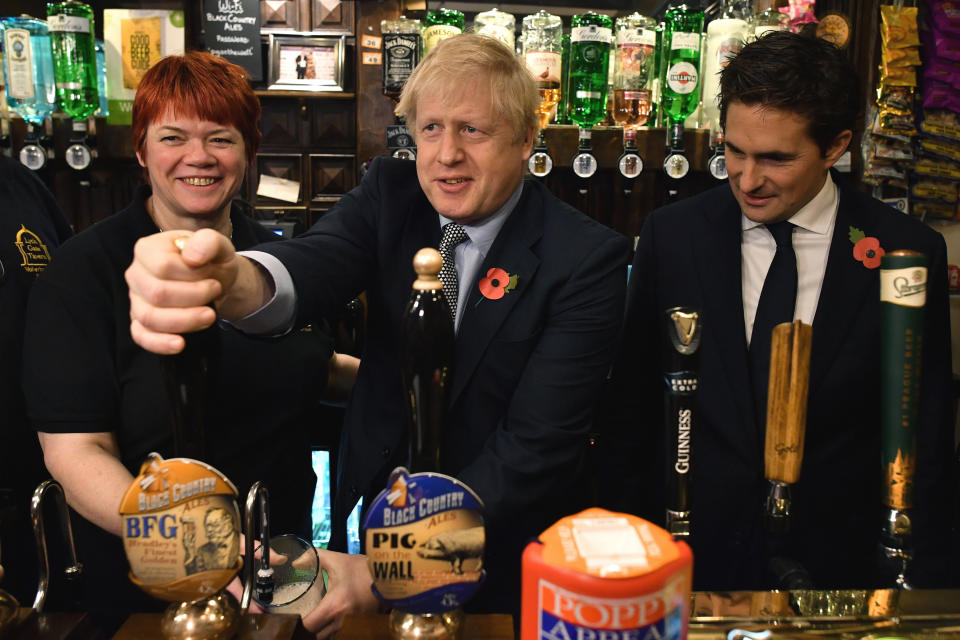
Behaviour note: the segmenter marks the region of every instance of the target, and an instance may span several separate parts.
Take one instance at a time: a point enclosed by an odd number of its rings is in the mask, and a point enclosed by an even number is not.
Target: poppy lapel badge
[[[853,245],[853,257],[862,263],[867,269],[875,269],[880,266],[882,256],[885,255],[885,251],[880,245],[879,240],[875,237],[867,237],[862,230],[851,226],[849,229],[849,238]]]
[[[477,302],[477,306],[483,299],[498,300],[516,288],[518,281],[518,275],[510,275],[505,269],[495,267],[488,270],[485,277],[481,278],[478,285],[480,291],[483,297]]]

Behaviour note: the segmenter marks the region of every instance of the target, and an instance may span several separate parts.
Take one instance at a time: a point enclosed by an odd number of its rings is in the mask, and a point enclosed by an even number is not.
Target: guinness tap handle
[[[443,286],[438,277],[443,262],[439,253],[431,248],[423,248],[414,256],[413,266],[417,274],[403,319],[403,329],[401,341],[402,374],[407,403],[409,430],[409,472],[440,471],[442,434],[454,356],[454,330],[450,309],[443,293]]]
[[[882,257],[880,272],[881,294],[881,443],[884,484],[883,500],[886,510],[881,529],[881,570],[899,588],[910,588],[906,575],[909,562],[912,558],[912,525],[909,512],[914,502],[914,479],[916,468],[916,429],[919,411],[919,397],[924,311],[926,301],[927,259],[920,252],[901,250],[889,252]]]
[[[666,529],[676,537],[688,537],[690,532],[692,473],[692,438],[695,422],[696,391],[698,386],[698,360],[701,335],[701,320],[699,311],[686,307],[675,307],[666,310],[664,318],[668,337],[665,358],[665,417],[667,436],[667,490]]]
[[[784,323],[774,327],[771,337],[771,352],[768,387],[765,441],[765,476],[770,484],[766,512],[768,529],[776,534],[790,529],[790,485],[798,481],[803,457],[809,385],[809,370],[812,340],[812,327],[797,320],[792,323]]]

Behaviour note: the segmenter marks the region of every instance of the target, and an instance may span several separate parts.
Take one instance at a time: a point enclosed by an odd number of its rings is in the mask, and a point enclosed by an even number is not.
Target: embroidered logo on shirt
[[[17,232],[15,244],[20,252],[23,260],[20,266],[26,271],[30,273],[38,274],[50,263],[50,255],[46,246],[36,234],[21,224],[21,229]]]

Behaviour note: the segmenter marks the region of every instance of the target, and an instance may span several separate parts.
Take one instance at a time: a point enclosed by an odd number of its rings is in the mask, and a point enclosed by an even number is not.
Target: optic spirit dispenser
[[[669,6],[665,14],[665,26],[662,44],[661,98],[667,135],[668,154],[664,161],[664,170],[669,177],[679,179],[687,175],[690,165],[683,148],[683,132],[684,122],[695,110],[699,101],[700,78],[699,73],[701,49],[701,35],[704,19],[703,12],[699,7],[683,3]]]
[[[73,0],[47,3],[48,23],[50,30],[57,98],[57,103],[61,110],[73,119],[72,135],[65,156],[67,164],[77,170],[87,169],[96,153],[92,148],[95,132],[95,122],[92,116],[99,107],[93,11],[89,5]]]
[[[4,49],[4,70],[6,81],[6,100],[10,111],[24,119],[27,129],[25,142],[19,153],[20,162],[32,170],[40,170],[53,155],[51,140],[52,124],[50,117],[55,109],[55,88],[49,29],[46,22],[28,16],[0,18]]]
[[[551,172],[554,162],[546,144],[544,132],[557,109],[561,96],[562,50],[562,20],[557,16],[542,10],[527,16],[522,20],[521,49],[526,67],[534,77],[540,98],[540,102],[537,112],[539,119],[539,132],[533,152],[528,162],[528,168],[531,174],[538,177],[544,177]]]

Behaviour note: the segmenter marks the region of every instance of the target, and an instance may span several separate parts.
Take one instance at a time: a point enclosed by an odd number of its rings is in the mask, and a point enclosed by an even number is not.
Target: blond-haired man
[[[174,353],[184,345],[179,333],[206,326],[218,317],[238,321],[246,331],[276,332],[335,308],[366,289],[369,304],[367,345],[348,410],[340,451],[332,545],[343,547],[345,518],[361,496],[366,504],[384,487],[390,470],[406,462],[407,446],[398,352],[400,321],[414,275],[410,261],[422,246],[438,246],[449,225],[463,238],[453,251],[457,273],[456,352],[443,454],[443,470],[463,480],[479,494],[486,507],[488,580],[473,603],[477,610],[514,612],[519,606],[519,569],[522,546],[560,516],[577,509],[585,479],[579,474],[596,394],[612,360],[623,307],[628,240],[556,200],[541,184],[523,180],[536,129],[536,89],[531,77],[510,49],[484,36],[464,35],[441,42],[412,74],[399,104],[417,143],[417,162],[376,159],[359,187],[349,193],[303,237],[244,256],[235,255],[226,237],[198,231],[178,253],[170,233],[143,239],[127,275],[131,290],[132,332],[139,345],[161,353]],[[324,636],[336,630],[343,612],[369,603],[369,576],[359,560],[325,554],[324,561],[331,574],[331,592],[305,622]],[[494,267],[516,276],[516,288],[498,299],[486,298],[479,288],[480,277]],[[206,303],[216,301],[216,314]]]

